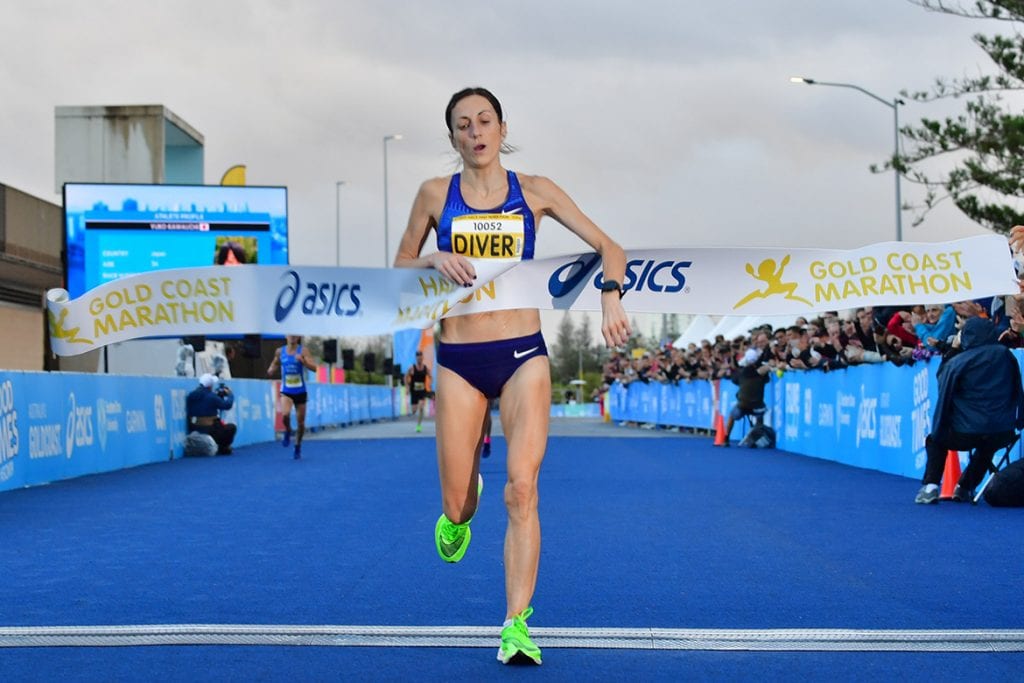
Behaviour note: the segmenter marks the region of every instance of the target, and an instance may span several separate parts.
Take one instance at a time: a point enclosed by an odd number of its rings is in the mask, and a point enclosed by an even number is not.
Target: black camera
[[[215,394],[223,398],[231,394],[231,392],[227,385],[223,383],[220,383],[217,388]]]

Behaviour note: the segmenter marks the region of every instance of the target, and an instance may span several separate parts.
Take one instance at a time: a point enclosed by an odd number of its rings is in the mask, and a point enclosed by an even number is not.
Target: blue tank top
[[[437,225],[437,250],[460,254],[473,258],[483,258],[529,260],[534,256],[535,233],[534,214],[527,204],[516,174],[507,170],[508,194],[504,203],[497,208],[482,210],[468,206],[461,194],[461,174],[454,174],[451,179],[444,207]]]
[[[294,355],[287,352],[287,346],[281,347],[280,354],[281,376],[281,393],[288,394],[300,394],[306,392],[305,377],[305,368],[301,362],[302,346],[299,344]]]

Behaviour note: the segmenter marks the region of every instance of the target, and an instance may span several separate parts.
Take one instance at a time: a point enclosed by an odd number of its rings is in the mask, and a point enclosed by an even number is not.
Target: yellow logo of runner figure
[[[48,316],[52,332],[51,336],[56,339],[64,339],[69,343],[77,343],[92,344],[93,342],[87,338],[77,337],[81,327],[76,327],[65,330],[64,326],[69,309],[62,309],[58,319],[52,311],[48,311]]]
[[[787,254],[777,266],[774,259],[769,258],[762,261],[759,265],[756,272],[752,264],[746,263],[746,271],[754,278],[762,282],[767,286],[762,290],[755,290],[746,296],[734,306],[734,310],[739,308],[757,298],[765,298],[776,295],[782,295],[787,299],[801,302],[809,306],[813,306],[811,302],[795,294],[798,284],[794,282],[782,282],[783,272],[791,258]]]

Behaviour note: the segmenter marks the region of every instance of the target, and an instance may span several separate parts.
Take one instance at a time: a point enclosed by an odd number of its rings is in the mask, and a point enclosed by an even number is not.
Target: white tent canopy
[[[733,325],[725,329],[721,332],[726,340],[730,341],[736,337],[748,335],[750,329],[756,325],[757,316],[748,316],[740,318],[736,318]]]
[[[713,330],[711,330],[705,338],[712,342],[719,335],[728,340],[736,336],[732,331],[741,329],[748,317],[746,316],[724,316],[717,324]]]
[[[699,315],[694,317],[690,325],[682,335],[673,342],[673,347],[684,348],[690,343],[698,343],[703,340],[713,341],[717,335],[721,334],[725,340],[730,340],[738,336],[745,336],[755,327],[770,325],[774,329],[791,326],[798,316],[794,315],[759,316],[724,316],[715,324],[708,315]]]
[[[685,348],[691,343],[699,344],[701,340],[707,338],[708,333],[716,326],[709,315],[695,315],[690,324],[684,332],[674,341],[672,345],[677,348]]]

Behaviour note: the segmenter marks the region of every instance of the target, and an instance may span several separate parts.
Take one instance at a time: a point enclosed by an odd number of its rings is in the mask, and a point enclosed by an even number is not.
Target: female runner
[[[500,396],[500,417],[507,444],[508,479],[504,491],[508,522],[504,545],[505,582],[507,610],[498,657],[502,664],[523,656],[540,665],[541,653],[531,640],[526,625],[537,577],[540,547],[537,482],[548,433],[551,393],[549,364],[537,309],[517,309],[450,317],[442,321],[437,357],[436,423],[438,460],[443,512],[435,527],[435,545],[443,561],[458,562],[466,552],[471,536],[469,525],[478,505],[478,473],[482,431],[465,425],[482,425],[489,400]],[[485,88],[467,88],[452,95],[444,115],[451,144],[461,158],[463,172],[424,181],[418,192],[394,264],[399,267],[432,268],[459,285],[469,285],[477,275],[470,258],[533,259],[537,228],[542,216],[550,216],[584,240],[603,258],[602,333],[608,347],[625,346],[632,330],[620,301],[626,262],[624,250],[593,223],[558,185],[546,178],[507,171],[500,161],[507,129],[499,100]],[[436,234],[436,251],[420,256],[432,229]],[[491,230],[483,235],[474,232],[473,222],[489,221]]]

